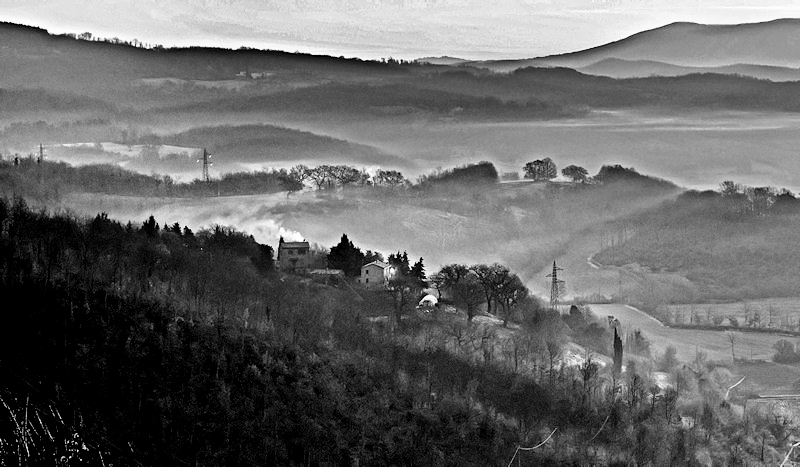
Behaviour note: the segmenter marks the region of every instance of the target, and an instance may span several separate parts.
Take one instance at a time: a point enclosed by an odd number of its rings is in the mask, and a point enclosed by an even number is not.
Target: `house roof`
[[[310,244],[306,241],[302,242],[284,242],[280,244],[280,248],[308,248]]]
[[[386,263],[379,261],[374,261],[372,262],[371,262],[362,266],[362,269],[368,266],[374,265],[383,269],[386,269],[389,265]]]

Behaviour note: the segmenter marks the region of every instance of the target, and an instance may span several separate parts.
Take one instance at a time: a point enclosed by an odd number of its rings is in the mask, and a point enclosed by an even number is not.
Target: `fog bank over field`
[[[511,73],[493,73],[475,68],[426,65],[394,61],[374,62],[268,51],[209,49],[166,49],[48,35],[46,31],[2,23],[0,57],[6,73],[0,91],[0,152],[26,154],[42,143],[51,147],[72,143],[175,146],[198,149],[205,147],[216,156],[212,175],[247,169],[286,167],[293,163],[338,164],[399,169],[411,180],[434,169],[483,160],[492,161],[501,172],[520,172],[525,162],[550,156],[560,167],[578,163],[594,173],[602,164],[619,163],[691,188],[709,188],[729,178],[754,186],[769,185],[800,189],[800,167],[795,148],[800,147],[800,82],[777,83],[732,75],[700,74],[666,78],[618,79],[586,75],[566,68],[524,68]],[[145,174],[169,174],[185,180],[201,171],[194,159],[185,157],[143,157],[127,162],[113,154],[70,154],[69,162],[110,160]],[[246,70],[259,73],[259,79],[244,77]],[[795,29],[783,33],[790,40]],[[59,159],[57,151],[47,155]]]
[[[549,156],[561,167],[576,163],[594,172],[607,163],[618,163],[635,167],[644,173],[668,179],[681,186],[694,189],[714,189],[722,180],[733,179],[753,186],[772,185],[800,191],[800,163],[796,148],[800,146],[800,115],[788,113],[727,112],[671,114],[630,111],[594,112],[589,118],[535,122],[409,124],[401,128],[379,122],[351,126],[344,124],[318,123],[302,124],[310,131],[373,146],[407,160],[418,168],[409,170],[409,175],[415,176],[435,168],[455,165],[467,160],[491,160],[501,172],[518,171],[526,162]]]
[[[304,239],[325,249],[335,245],[344,232],[358,247],[387,254],[405,250],[412,259],[423,257],[427,273],[433,273],[442,265],[456,262],[469,264],[497,262],[510,265],[536,293],[545,293],[543,268],[581,244],[602,248],[597,242],[598,235],[614,235],[612,224],[674,198],[679,190],[672,184],[643,177],[641,181],[636,179],[599,185],[566,185],[538,183],[499,184],[458,182],[441,186],[416,185],[412,188],[387,189],[376,187],[305,191],[288,196],[283,193],[265,195],[214,197],[197,199],[117,196],[68,195],[60,205],[85,215],[106,211],[113,218],[138,223],[153,214],[159,223],[188,225],[195,229],[210,227],[215,224],[229,225],[253,234],[257,241],[275,245],[279,237]],[[596,292],[594,282],[576,286],[570,293],[590,294]],[[614,291],[603,287],[599,292],[609,294]]]
[[[723,180],[733,179],[752,186],[781,186],[800,192],[800,162],[796,150],[800,145],[800,115],[793,113],[733,112],[674,113],[624,110],[592,112],[588,117],[542,121],[464,122],[417,118],[361,120],[307,119],[246,116],[221,116],[212,127],[209,122],[185,123],[193,130],[176,132],[161,130],[157,136],[139,138],[132,147],[137,150],[144,144],[177,144],[187,147],[168,157],[121,157],[114,149],[117,145],[105,143],[104,152],[95,150],[96,142],[64,150],[59,143],[48,144],[48,158],[76,164],[111,162],[145,174],[157,173],[188,181],[201,175],[196,153],[205,145],[215,156],[211,174],[217,176],[228,172],[290,167],[298,162],[312,166],[322,164],[348,164],[373,170],[377,167],[400,170],[412,179],[441,167],[452,167],[468,161],[488,160],[494,163],[500,172],[521,172],[524,163],[549,156],[560,168],[575,163],[595,172],[605,163],[619,163],[692,189],[713,189]],[[20,143],[13,147],[34,151],[33,143]],[[157,130],[147,125],[142,131]],[[5,132],[13,139],[12,130]]]

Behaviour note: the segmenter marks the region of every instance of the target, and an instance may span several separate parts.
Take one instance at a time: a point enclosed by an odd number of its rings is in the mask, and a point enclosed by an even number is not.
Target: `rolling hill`
[[[800,112],[800,83],[763,81],[745,77],[692,71],[691,75],[623,79],[591,75],[563,67],[521,69],[513,73],[495,73],[475,67],[368,61],[270,51],[202,48],[150,49],[124,44],[51,35],[41,29],[0,22],[0,152],[26,154],[39,144],[101,143],[138,144],[143,135],[180,139],[180,147],[209,147],[240,170],[278,161],[314,159],[314,163],[348,163],[418,171],[411,176],[458,159],[489,160],[506,164],[501,170],[513,170],[532,158],[530,148],[546,148],[553,156],[574,157],[583,165],[596,164],[599,156],[587,152],[572,135],[592,139],[601,153],[630,155],[632,163],[654,154],[679,152],[691,156],[699,152],[725,166],[747,171],[731,153],[750,160],[750,153],[765,153],[756,173],[768,172],[790,187],[799,186],[785,177],[794,171],[794,158],[780,159],[781,169],[775,169],[776,154],[787,155],[795,145],[790,114]],[[734,128],[751,128],[756,140],[735,141],[704,124],[687,140],[685,128],[650,127],[638,137],[651,151],[634,150],[618,125],[621,120],[649,126],[639,115],[668,115],[692,113],[714,113],[728,126],[731,110],[749,121]],[[293,128],[297,133],[252,129],[251,125]],[[599,123],[614,131],[583,132],[580,127]],[[660,166],[663,174],[680,178],[687,171]],[[651,66],[610,61],[601,64],[613,72],[614,66]],[[778,74],[789,69],[757,65],[749,67]],[[236,76],[244,70],[263,73],[259,80]],[[779,119],[766,125],[778,134],[767,134],[757,119]],[[168,167],[140,167],[145,174]]]
[[[36,87],[51,90],[79,93],[99,98],[113,99],[117,102],[126,97],[135,103],[141,94],[141,88],[132,86],[147,78],[171,78],[187,80],[234,80],[241,71],[260,72],[276,74],[270,81],[300,81],[334,79],[358,79],[365,76],[375,79],[405,73],[402,68],[385,63],[276,51],[244,49],[236,50],[198,47],[145,49],[124,43],[78,40],[68,36],[55,36],[40,28],[0,22],[0,87]],[[135,91],[125,94],[119,91],[127,86]]]

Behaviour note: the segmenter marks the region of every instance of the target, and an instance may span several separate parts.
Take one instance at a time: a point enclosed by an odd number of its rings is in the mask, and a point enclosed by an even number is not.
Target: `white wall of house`
[[[358,283],[368,289],[381,288],[385,288],[386,284],[386,276],[388,268],[374,263],[370,263],[361,267],[361,274],[358,279]]]

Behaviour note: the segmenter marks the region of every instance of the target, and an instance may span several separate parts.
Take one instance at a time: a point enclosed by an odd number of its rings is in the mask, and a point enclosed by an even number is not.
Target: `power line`
[[[44,150],[43,145],[41,142],[39,145],[39,154],[37,160],[38,167],[39,173],[39,180],[40,186],[44,181],[44,177],[43,173],[44,169]]]
[[[518,445],[513,456],[507,466],[510,467],[520,451],[532,451],[542,446],[549,441],[558,429],[557,426],[549,435],[545,440],[535,446],[531,447],[522,447]]]

